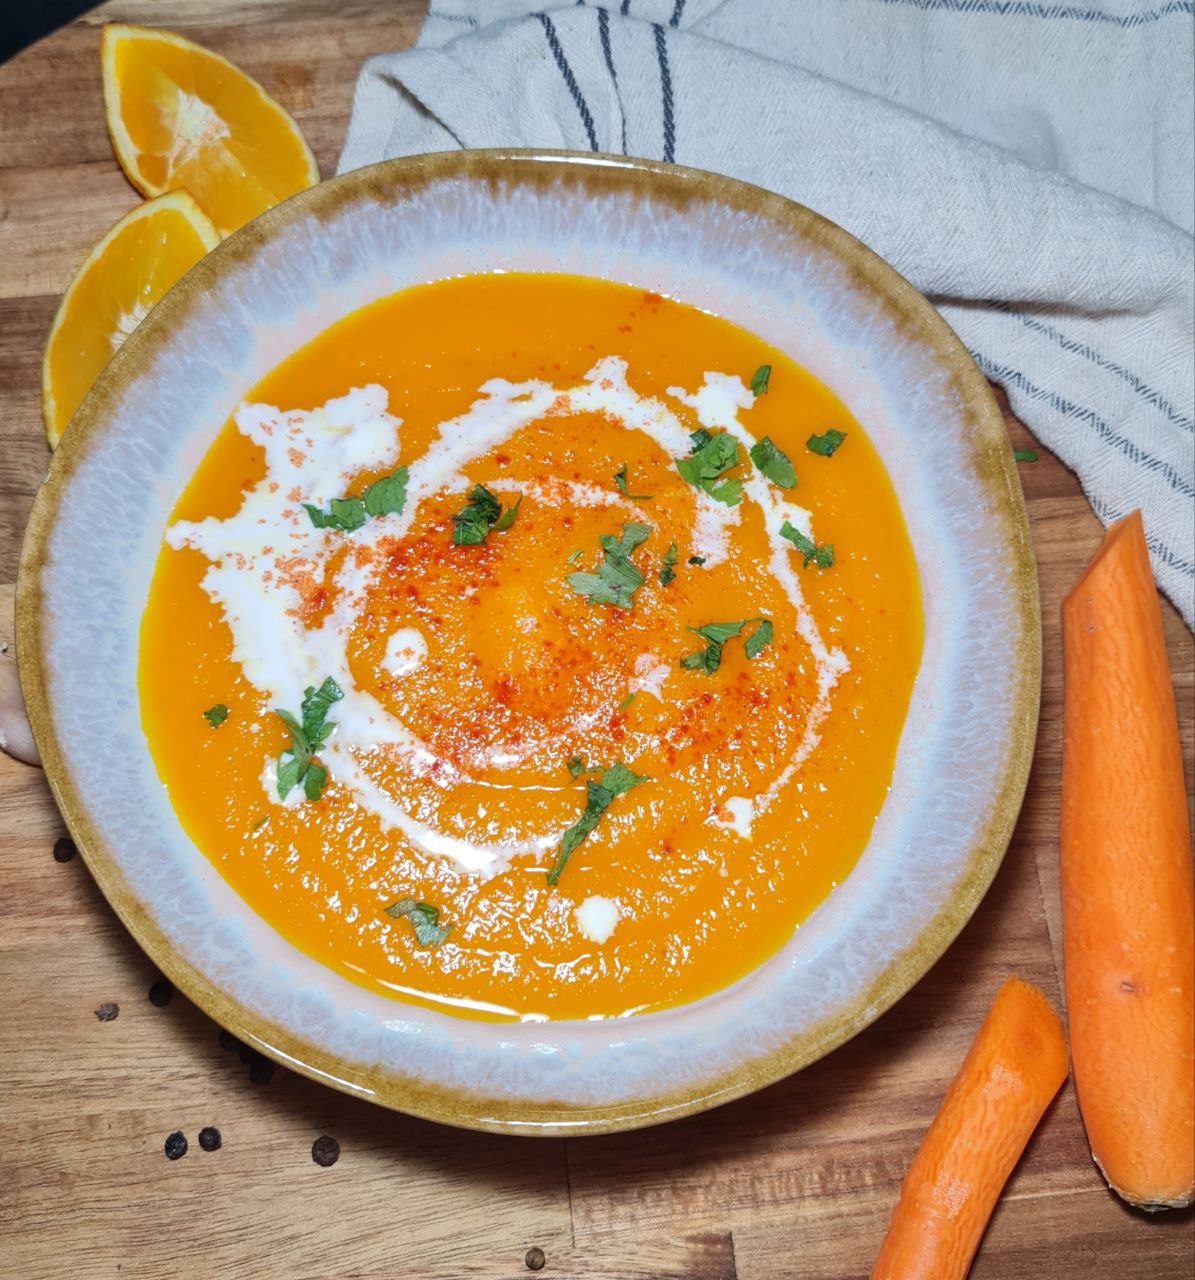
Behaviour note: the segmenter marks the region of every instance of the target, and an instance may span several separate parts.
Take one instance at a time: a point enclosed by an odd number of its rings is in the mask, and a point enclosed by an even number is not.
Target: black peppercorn
[[[275,1064],[271,1061],[259,1056],[250,1069],[249,1076],[251,1082],[258,1085],[264,1085],[270,1083],[275,1073]]]
[[[322,1167],[329,1167],[338,1161],[340,1151],[339,1144],[337,1140],[327,1135],[323,1135],[316,1139],[312,1147],[312,1160]]]
[[[542,1248],[536,1246],[527,1250],[524,1261],[528,1270],[537,1271],[542,1270],[546,1263],[546,1257]]]
[[[220,1132],[217,1128],[209,1126],[200,1130],[198,1137],[201,1148],[206,1152],[212,1152],[220,1149],[222,1142],[222,1137]]]
[[[96,1019],[102,1022],[109,1022],[116,1019],[119,1013],[119,1006],[114,1002],[103,1002],[94,1011]]]
[[[68,837],[64,836],[55,841],[53,848],[53,858],[60,863],[66,863],[73,859],[77,851],[73,841]]]
[[[153,983],[148,992],[148,999],[156,1007],[164,1007],[170,1002],[174,990],[172,984],[167,980],[163,978]]]
[[[168,1135],[164,1144],[164,1151],[167,1158],[173,1161],[178,1159],[185,1155],[188,1149],[188,1142],[186,1136],[180,1131],[175,1131]]]

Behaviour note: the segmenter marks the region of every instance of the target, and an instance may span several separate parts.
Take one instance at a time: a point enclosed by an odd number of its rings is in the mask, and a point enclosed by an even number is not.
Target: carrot
[[[1109,528],[1095,559],[1063,603],[1065,706],[1060,840],[1065,984],[1077,1096],[1094,1159],[1116,1193],[1135,1206],[1152,1210],[1190,1205],[1195,1197],[1195,889],[1180,743],[1161,620],[1139,512]]]
[[[1002,1188],[1051,1099],[1067,1077],[1066,1049],[1061,1023],[1047,999],[1035,986],[1011,977],[1001,987],[908,1172],[872,1275],[872,1280],[961,1280],[965,1277]]]

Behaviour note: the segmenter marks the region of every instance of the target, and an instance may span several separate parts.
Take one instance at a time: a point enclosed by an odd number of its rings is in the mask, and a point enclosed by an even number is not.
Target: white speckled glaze
[[[737,1096],[819,1056],[874,1018],[935,960],[971,912],[1000,861],[1021,796],[1036,724],[1038,657],[1035,584],[1020,495],[986,383],[928,304],[846,234],[782,200],[726,180],[635,162],[556,154],[471,153],[388,163],[341,177],[270,212],[204,260],[125,345],[72,424],[30,524],[19,601],[22,673],[40,745],[63,809],[103,889],[157,962],[214,1015],[288,1064],[389,1105],[465,1125],[521,1132],[599,1131],[650,1123]],[[166,518],[185,482],[238,401],[274,365],[348,312],[411,283],[493,269],[566,271],[631,283],[701,306],[762,335],[830,385],[866,428],[893,478],[917,555],[925,603],[925,649],[890,794],[859,866],[778,955],[744,980],[708,999],[664,1013],[607,1022],[500,1025],[464,1020],[388,1000],[349,983],[292,948],[251,912],[183,833],[158,779],[139,725],[136,674],[138,628]]]

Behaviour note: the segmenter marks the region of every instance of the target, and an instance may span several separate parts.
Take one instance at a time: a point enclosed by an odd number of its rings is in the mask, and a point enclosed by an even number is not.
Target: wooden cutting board
[[[1061,1002],[1056,842],[1060,753],[1059,599],[1097,545],[1101,530],[1072,475],[1046,454],[1021,468],[1039,564],[1046,631],[1041,733],[1027,801],[1004,867],[973,921],[924,982],[866,1033],[800,1075],[723,1109],[654,1130],[598,1139],[536,1141],[473,1135],[388,1113],[279,1069],[268,1081],[219,1043],[217,1027],[178,994],[163,1008],[146,998],[157,975],[108,909],[79,858],[58,863],[52,852],[64,829],[40,772],[0,758],[0,1272],[24,1280],[365,1277],[529,1277],[527,1250],[543,1250],[543,1276],[656,1280],[846,1280],[867,1275],[905,1169],[1001,978],[1015,970]],[[138,199],[114,163],[102,120],[97,49],[99,23],[115,19],[179,28],[254,74],[299,120],[326,174],[332,172],[347,120],[354,76],[366,55],[412,44],[426,8],[419,0],[114,0],[0,67],[0,585],[0,641],[11,645],[13,588],[24,521],[47,464],[38,411],[40,352],[61,290],[94,241]],[[972,1273],[976,1280],[1126,1280],[1192,1277],[1193,1215],[1147,1219],[1124,1208],[1105,1189],[1090,1160],[1070,1086],[1052,1107],[1009,1185]],[[1190,783],[1195,720],[1195,646],[1175,612],[1164,606]],[[339,1140],[341,1156],[332,1168],[312,1162],[312,1142],[325,1133]],[[188,1134],[188,1155],[168,1163],[162,1142],[175,1129]],[[210,1124],[223,1135],[219,1151],[201,1151],[196,1134]],[[1009,432],[1017,448],[1035,443],[1010,415]],[[116,1018],[101,1022],[94,1011],[106,1001],[120,1006]]]

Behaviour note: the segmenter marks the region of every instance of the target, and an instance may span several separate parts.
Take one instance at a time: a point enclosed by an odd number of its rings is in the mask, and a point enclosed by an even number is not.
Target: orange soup
[[[566,276],[497,274],[442,281],[387,297],[343,319],[263,379],[222,430],[173,511],[152,584],[140,641],[143,728],[182,825],[243,899],[295,946],[369,989],[470,1016],[531,1019],[612,1017],[691,1001],[735,981],[767,959],[850,871],[867,842],[889,784],[922,645],[918,572],[892,485],[863,429],[829,390],[756,335],[678,302],[620,285]]]

